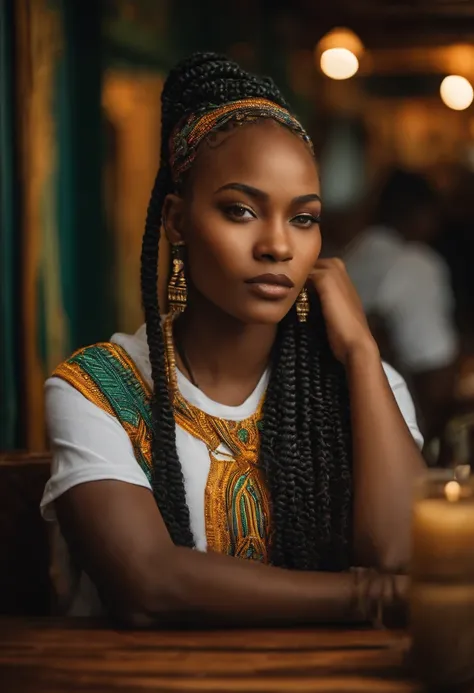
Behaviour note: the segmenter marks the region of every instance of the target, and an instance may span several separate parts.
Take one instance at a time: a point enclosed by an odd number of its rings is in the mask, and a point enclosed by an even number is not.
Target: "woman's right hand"
[[[355,583],[355,611],[362,620],[370,622],[377,627],[401,627],[407,624],[407,616],[408,596],[410,581],[409,575],[382,573],[371,568],[353,568]]]

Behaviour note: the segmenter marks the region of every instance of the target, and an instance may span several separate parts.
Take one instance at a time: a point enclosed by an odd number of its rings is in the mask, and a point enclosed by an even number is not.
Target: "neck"
[[[222,311],[202,296],[193,296],[193,300],[175,325],[175,338],[185,355],[194,380],[201,390],[215,401],[235,407],[245,401],[255,388],[269,363],[273,344],[276,336],[277,325],[245,324]],[[176,358],[179,369],[189,377],[191,375],[177,352]]]

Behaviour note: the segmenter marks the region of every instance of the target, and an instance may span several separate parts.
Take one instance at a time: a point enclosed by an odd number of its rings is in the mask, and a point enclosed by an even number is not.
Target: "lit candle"
[[[453,472],[428,472],[419,488],[419,492],[413,508],[412,561],[410,599],[410,627],[412,638],[412,661],[418,673],[426,682],[451,691],[457,686],[474,680],[474,486],[471,479],[453,478]]]
[[[413,519],[412,575],[413,579],[448,578],[458,576],[463,579],[474,578],[474,501],[471,488],[451,479],[443,487],[444,498],[423,498],[416,501],[414,506]]]

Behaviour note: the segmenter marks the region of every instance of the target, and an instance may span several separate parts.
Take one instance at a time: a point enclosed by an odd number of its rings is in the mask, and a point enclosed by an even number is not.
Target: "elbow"
[[[409,564],[410,553],[409,548],[406,542],[397,537],[392,539],[385,540],[378,542],[373,539],[361,542],[355,548],[356,565],[373,568],[384,573],[390,573],[405,572]]]
[[[134,592],[134,598],[120,608],[115,611],[123,626],[133,629],[144,629],[156,626],[178,625],[189,620],[194,610],[192,599],[193,591],[188,579],[191,571],[183,570],[182,561],[186,562],[186,558],[178,557],[175,548],[165,560],[161,559],[157,570],[151,569],[141,576],[140,584]]]
[[[394,542],[393,545],[390,545],[379,552],[378,556],[377,567],[379,570],[385,573],[405,573],[409,566],[410,554],[408,546]]]
[[[377,557],[374,563],[375,568],[382,573],[393,574],[402,574],[406,572],[408,565],[408,557],[402,552],[396,553],[384,553]]]

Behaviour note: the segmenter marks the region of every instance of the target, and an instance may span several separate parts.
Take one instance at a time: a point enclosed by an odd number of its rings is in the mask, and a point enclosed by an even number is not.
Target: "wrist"
[[[353,590],[352,615],[356,621],[368,622],[377,627],[382,627],[386,621],[396,624],[404,623],[405,616],[407,595],[409,583],[408,576],[380,572],[372,568],[364,568],[360,567],[350,569],[353,576]]]
[[[358,368],[362,365],[366,366],[381,362],[380,352],[377,344],[370,332],[366,337],[353,343],[347,351],[347,355],[345,361],[345,365],[346,369]]]
[[[359,567],[355,567],[350,570],[353,577],[353,588],[352,615],[355,620],[361,622],[369,622],[373,623],[376,619],[380,597],[381,590],[380,585],[380,576],[375,569]]]

